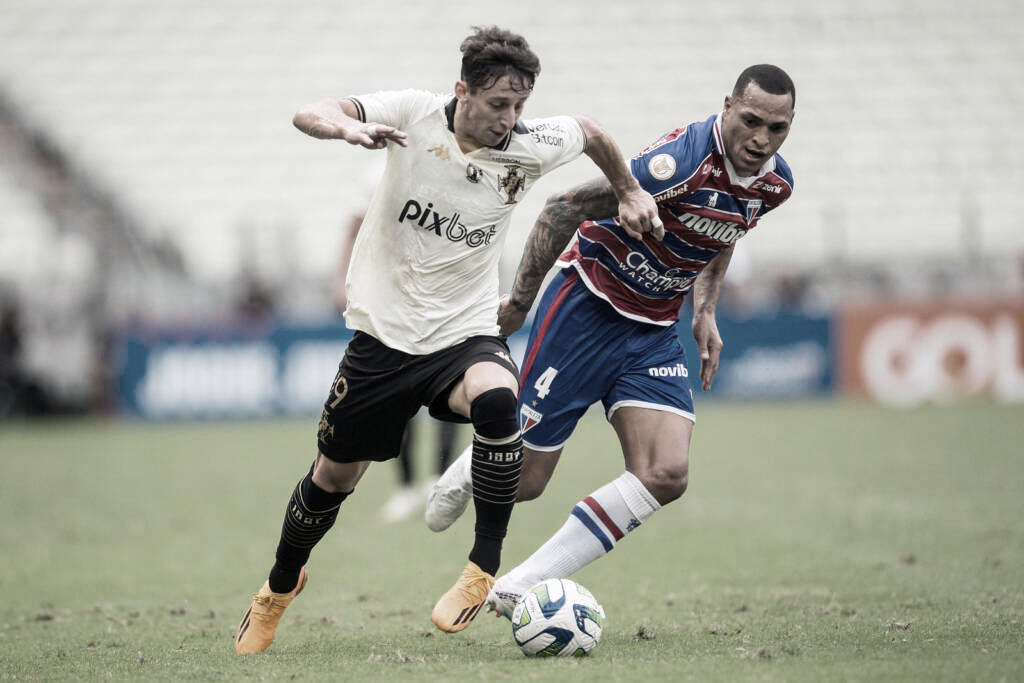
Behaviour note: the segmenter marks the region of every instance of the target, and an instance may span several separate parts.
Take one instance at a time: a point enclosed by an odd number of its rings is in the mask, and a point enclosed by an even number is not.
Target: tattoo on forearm
[[[576,187],[561,195],[549,199],[537,220],[524,248],[523,257],[517,270],[514,288],[521,299],[532,302],[546,275],[583,221],[600,219],[616,216],[618,208],[618,201],[608,181],[602,178]]]

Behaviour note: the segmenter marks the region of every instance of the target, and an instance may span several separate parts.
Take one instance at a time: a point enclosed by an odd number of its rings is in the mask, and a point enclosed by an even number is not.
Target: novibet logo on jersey
[[[425,208],[417,200],[410,199],[404,205],[398,220],[402,223],[408,220],[429,231],[433,231],[437,236],[445,238],[452,242],[464,242],[471,247],[476,247],[490,244],[492,238],[496,232],[495,226],[470,230],[459,221],[461,214],[456,212],[451,216],[443,216],[433,209],[433,202],[428,202]]]
[[[732,244],[746,234],[746,230],[739,224],[735,222],[717,220],[691,213],[683,213],[678,219],[681,224],[693,231],[725,244]]]

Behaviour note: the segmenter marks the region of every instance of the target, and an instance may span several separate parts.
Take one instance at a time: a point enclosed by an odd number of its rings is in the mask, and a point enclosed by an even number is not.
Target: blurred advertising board
[[[318,416],[352,332],[339,321],[321,324],[221,327],[206,329],[124,330],[117,338],[113,355],[117,412],[123,415],[152,419],[209,419],[284,416]],[[830,320],[823,318],[784,315],[733,320],[720,316],[719,328],[725,342],[720,369],[711,396],[731,398],[790,398],[826,394],[832,390],[832,355],[829,342]],[[692,383],[699,389],[699,360],[687,317],[678,326],[688,360]],[[517,363],[523,357],[530,322],[508,340]]]
[[[717,323],[724,344],[721,354],[719,369],[708,397],[744,399],[800,398],[830,394],[833,387],[833,355],[831,349],[831,320],[826,317],[811,317],[794,314],[759,315],[739,318],[720,311]],[[692,333],[690,315],[684,314],[676,326],[686,354],[691,384],[697,397],[702,395],[699,377],[700,359]]]
[[[840,386],[845,394],[866,397],[891,405],[908,406],[929,402],[938,403],[967,398],[985,398],[1007,403],[1024,403],[1024,301],[935,301],[909,302],[873,301],[844,306],[837,319],[837,357]]]
[[[125,331],[118,338],[114,354],[118,413],[156,419],[259,417],[277,415],[319,415],[352,333],[341,322],[304,326],[238,327],[189,330],[182,329]]]
[[[282,416],[319,416],[352,333],[341,321],[322,324],[212,327],[197,329],[124,330],[118,335],[113,356],[117,412],[123,415],[152,419],[210,419]],[[527,334],[522,331],[508,339],[515,360],[522,360]]]

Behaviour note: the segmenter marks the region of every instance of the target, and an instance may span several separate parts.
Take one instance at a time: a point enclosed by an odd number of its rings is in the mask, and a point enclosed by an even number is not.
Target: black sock
[[[274,565],[269,576],[270,590],[277,593],[288,593],[296,587],[301,569],[307,562],[312,549],[324,536],[334,523],[338,515],[340,504],[351,492],[329,493],[312,482],[312,470],[298,483],[288,503]]]
[[[515,501],[522,464],[522,440],[515,414],[516,398],[510,389],[495,389],[483,393],[474,400],[471,407],[471,417],[475,430],[471,462],[474,504],[476,513],[475,541],[468,558],[486,572],[495,576],[500,565],[501,549]]]

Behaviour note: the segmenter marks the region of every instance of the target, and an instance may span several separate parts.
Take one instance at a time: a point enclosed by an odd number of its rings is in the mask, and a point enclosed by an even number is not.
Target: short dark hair
[[[767,93],[778,95],[791,94],[792,105],[795,109],[795,85],[787,73],[779,67],[769,64],[759,64],[748,67],[742,72],[737,80],[732,93],[734,99],[741,99],[749,84],[754,83]]]
[[[522,36],[496,26],[488,27],[473,27],[474,33],[462,42],[460,49],[463,54],[461,72],[461,78],[472,91],[489,88],[502,77],[508,75],[514,88],[527,92],[531,91],[540,72],[540,60]]]

